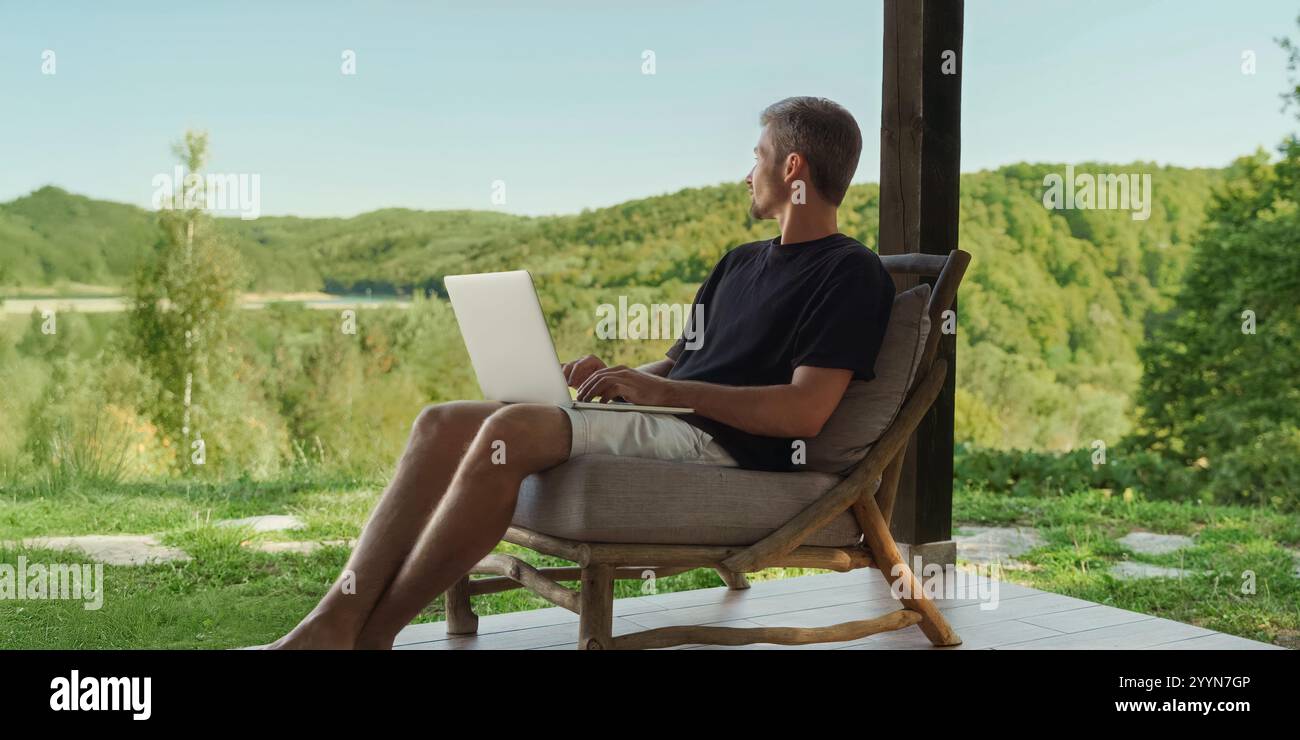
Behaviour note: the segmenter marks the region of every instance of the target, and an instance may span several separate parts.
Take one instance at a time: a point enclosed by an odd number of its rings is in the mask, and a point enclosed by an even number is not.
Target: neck
[[[838,232],[836,208],[827,204],[816,204],[812,203],[798,204],[790,204],[786,205],[776,216],[780,227],[782,244],[795,244],[814,240],[829,236]]]

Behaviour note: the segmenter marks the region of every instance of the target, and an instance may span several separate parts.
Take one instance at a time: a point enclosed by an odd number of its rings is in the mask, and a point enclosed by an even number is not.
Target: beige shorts
[[[562,408],[569,416],[572,429],[572,442],[570,458],[585,454],[608,454],[720,466],[736,467],[738,462],[716,442],[711,435],[670,414],[655,414],[631,411],[608,411],[589,409]]]

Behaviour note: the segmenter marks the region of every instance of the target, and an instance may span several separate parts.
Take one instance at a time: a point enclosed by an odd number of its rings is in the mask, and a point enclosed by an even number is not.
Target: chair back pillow
[[[931,326],[927,309],[932,287],[924,283],[896,295],[887,328],[874,369],[876,375],[871,381],[852,380],[843,398],[817,437],[808,441],[806,469],[844,475],[867,455],[871,447],[895,419],[914,380]]]

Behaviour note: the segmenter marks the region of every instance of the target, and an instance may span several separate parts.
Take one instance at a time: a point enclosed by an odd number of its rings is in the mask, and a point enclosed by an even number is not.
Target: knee
[[[528,406],[516,404],[506,406],[490,415],[481,427],[480,436],[490,444],[496,442],[506,443],[520,441],[536,431],[536,412]]]
[[[412,425],[412,435],[424,438],[433,438],[459,428],[472,419],[471,411],[474,406],[474,402],[454,401],[425,406],[416,417]]]
[[[570,438],[566,420],[556,407],[531,404],[508,405],[493,413],[482,425],[471,449],[471,464],[499,466],[518,472],[535,472],[563,461],[568,455]]]

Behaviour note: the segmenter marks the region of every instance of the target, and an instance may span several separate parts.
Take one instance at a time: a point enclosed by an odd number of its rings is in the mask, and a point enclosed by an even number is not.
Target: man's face
[[[769,128],[765,126],[754,150],[755,164],[745,179],[751,193],[751,216],[758,219],[774,218],[786,196],[783,175],[783,162],[779,161],[772,143]]]

